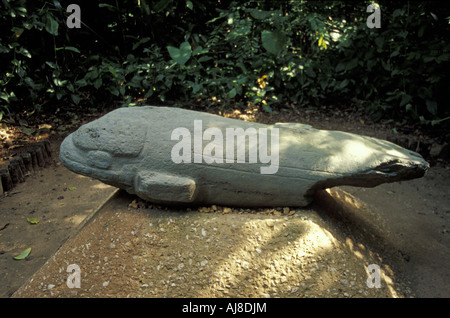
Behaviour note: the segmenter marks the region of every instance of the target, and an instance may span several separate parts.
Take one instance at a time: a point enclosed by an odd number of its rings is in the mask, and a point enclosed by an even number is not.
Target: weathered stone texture
[[[406,180],[423,176],[429,165],[419,154],[383,140],[337,131],[317,130],[307,125],[290,123],[266,125],[227,118],[205,113],[169,107],[146,106],[117,109],[94,121],[82,126],[78,130],[67,137],[61,145],[60,158],[63,164],[74,172],[96,178],[108,184],[121,188],[146,200],[161,203],[214,204],[236,206],[304,206],[310,203],[315,190],[341,185],[350,185],[362,187],[372,187],[382,183]],[[246,132],[257,131],[257,144],[245,142],[245,161],[239,163],[237,145],[243,146],[239,141],[234,144],[235,155],[231,161],[226,136],[227,129],[242,129]],[[175,163],[183,158],[191,158],[189,162]],[[251,161],[250,153],[257,154],[256,160]],[[278,131],[278,143],[275,137]]]

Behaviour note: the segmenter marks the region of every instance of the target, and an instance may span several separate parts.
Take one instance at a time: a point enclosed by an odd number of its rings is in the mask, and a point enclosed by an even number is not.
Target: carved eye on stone
[[[102,169],[106,169],[110,167],[111,163],[111,156],[109,153],[102,151],[89,151],[87,155],[87,160],[90,165]]]
[[[111,113],[110,115],[105,115],[104,121],[93,121],[79,128],[74,134],[73,141],[76,146],[84,150],[99,150],[104,151],[116,157],[137,157],[140,153],[145,143],[147,127],[137,122],[139,118],[124,120],[123,115]]]

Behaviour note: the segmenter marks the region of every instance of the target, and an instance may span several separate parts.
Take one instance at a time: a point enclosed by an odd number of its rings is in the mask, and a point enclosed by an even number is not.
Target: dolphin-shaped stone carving
[[[144,106],[117,109],[96,120],[82,126],[63,141],[60,148],[60,160],[68,168],[77,173],[98,179],[107,184],[121,188],[146,200],[158,203],[179,204],[216,204],[228,206],[305,206],[310,203],[316,190],[342,185],[373,187],[380,184],[422,177],[430,166],[419,154],[384,140],[337,131],[317,130],[308,125],[293,123],[281,123],[269,125],[232,119],[206,113],[171,107]]]

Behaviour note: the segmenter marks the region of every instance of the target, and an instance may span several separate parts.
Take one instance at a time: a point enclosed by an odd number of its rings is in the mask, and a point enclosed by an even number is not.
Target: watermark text
[[[261,128],[257,129],[252,127],[246,129],[240,128],[225,128],[225,135],[220,128],[214,127],[209,127],[203,131],[203,125],[202,120],[194,120],[194,126],[193,139],[188,128],[182,127],[177,128],[172,131],[171,140],[179,140],[179,142],[173,146],[171,153],[171,158],[173,162],[177,164],[184,163],[204,163],[211,164],[215,163],[219,164],[226,163],[258,163],[270,165],[260,167],[260,174],[274,174],[278,171],[279,165],[279,128],[270,128],[270,148],[269,145],[269,132],[268,128]],[[204,148],[203,141],[210,141]]]

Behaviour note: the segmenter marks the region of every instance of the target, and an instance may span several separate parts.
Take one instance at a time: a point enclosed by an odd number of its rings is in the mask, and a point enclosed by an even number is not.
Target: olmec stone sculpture
[[[107,184],[121,188],[144,199],[158,203],[215,204],[234,206],[304,206],[310,204],[315,190],[342,185],[372,187],[382,183],[406,180],[423,176],[429,165],[420,155],[383,140],[337,131],[317,130],[307,125],[290,123],[267,125],[226,118],[210,114],[176,108],[147,106],[117,109],[94,121],[82,126],[63,141],[60,151],[60,159],[65,166],[76,173],[96,178]]]

